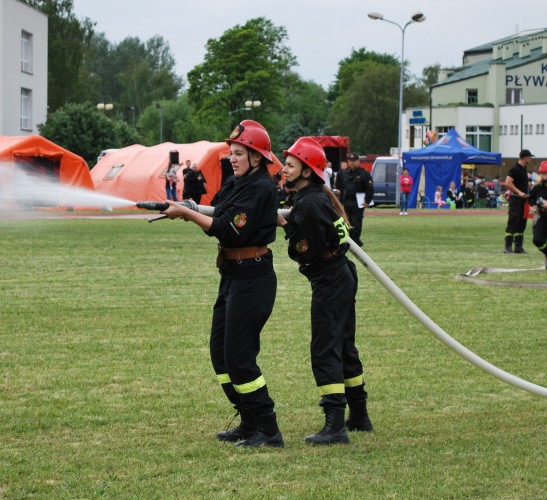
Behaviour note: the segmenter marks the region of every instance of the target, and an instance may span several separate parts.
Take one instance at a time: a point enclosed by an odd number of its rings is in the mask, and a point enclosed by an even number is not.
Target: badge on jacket
[[[234,216],[234,223],[236,227],[241,228],[246,224],[247,220],[245,212]]]

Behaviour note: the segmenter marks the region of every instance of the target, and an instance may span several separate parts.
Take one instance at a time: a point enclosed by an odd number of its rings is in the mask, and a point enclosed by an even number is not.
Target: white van
[[[376,205],[387,204],[396,204],[396,193],[398,178],[397,172],[399,160],[397,156],[380,156],[375,159],[371,172],[374,185],[374,202]]]

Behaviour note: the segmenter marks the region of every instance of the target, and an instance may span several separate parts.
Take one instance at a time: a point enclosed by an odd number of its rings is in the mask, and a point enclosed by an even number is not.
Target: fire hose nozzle
[[[169,205],[168,203],[164,202],[142,201],[140,201],[136,203],[136,207],[143,209],[158,211],[163,211],[168,209]]]
[[[165,202],[144,201],[140,201],[135,204],[139,208],[150,210],[159,211],[164,211],[169,208],[169,204]],[[199,207],[195,201],[191,200],[184,200],[181,202],[179,204],[190,209],[194,211],[199,211]]]

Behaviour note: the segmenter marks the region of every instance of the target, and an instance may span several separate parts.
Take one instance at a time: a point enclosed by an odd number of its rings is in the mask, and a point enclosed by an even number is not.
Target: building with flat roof
[[[511,165],[521,149],[529,149],[540,159],[547,159],[547,138],[546,134],[547,110],[547,28],[511,36],[466,50],[463,55],[463,65],[458,68],[440,70],[439,82],[430,88],[430,106],[421,108],[408,108],[403,116],[405,132],[403,136],[403,151],[422,147],[427,131],[434,130],[439,138],[453,127],[471,144],[483,150],[501,153],[506,165]]]
[[[48,43],[48,16],[18,0],[0,0],[0,135],[8,135],[17,136],[38,134],[38,125],[44,123],[47,118]]]

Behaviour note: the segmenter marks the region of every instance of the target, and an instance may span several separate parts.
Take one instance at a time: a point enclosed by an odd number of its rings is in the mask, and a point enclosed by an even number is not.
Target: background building
[[[464,51],[463,66],[455,69],[442,70],[437,84],[430,88],[431,101],[429,107],[408,109],[403,117],[406,132],[403,136],[403,151],[422,147],[426,132],[433,129],[439,138],[453,127],[471,144],[483,150],[501,153],[504,161],[501,173],[505,174],[518,156],[519,151],[524,148],[530,149],[540,160],[547,158],[547,139],[545,127],[547,120],[547,28],[512,36]]]
[[[37,124],[45,123],[47,115],[48,44],[48,19],[46,15],[18,0],[0,0],[0,135],[27,135],[38,134]]]

